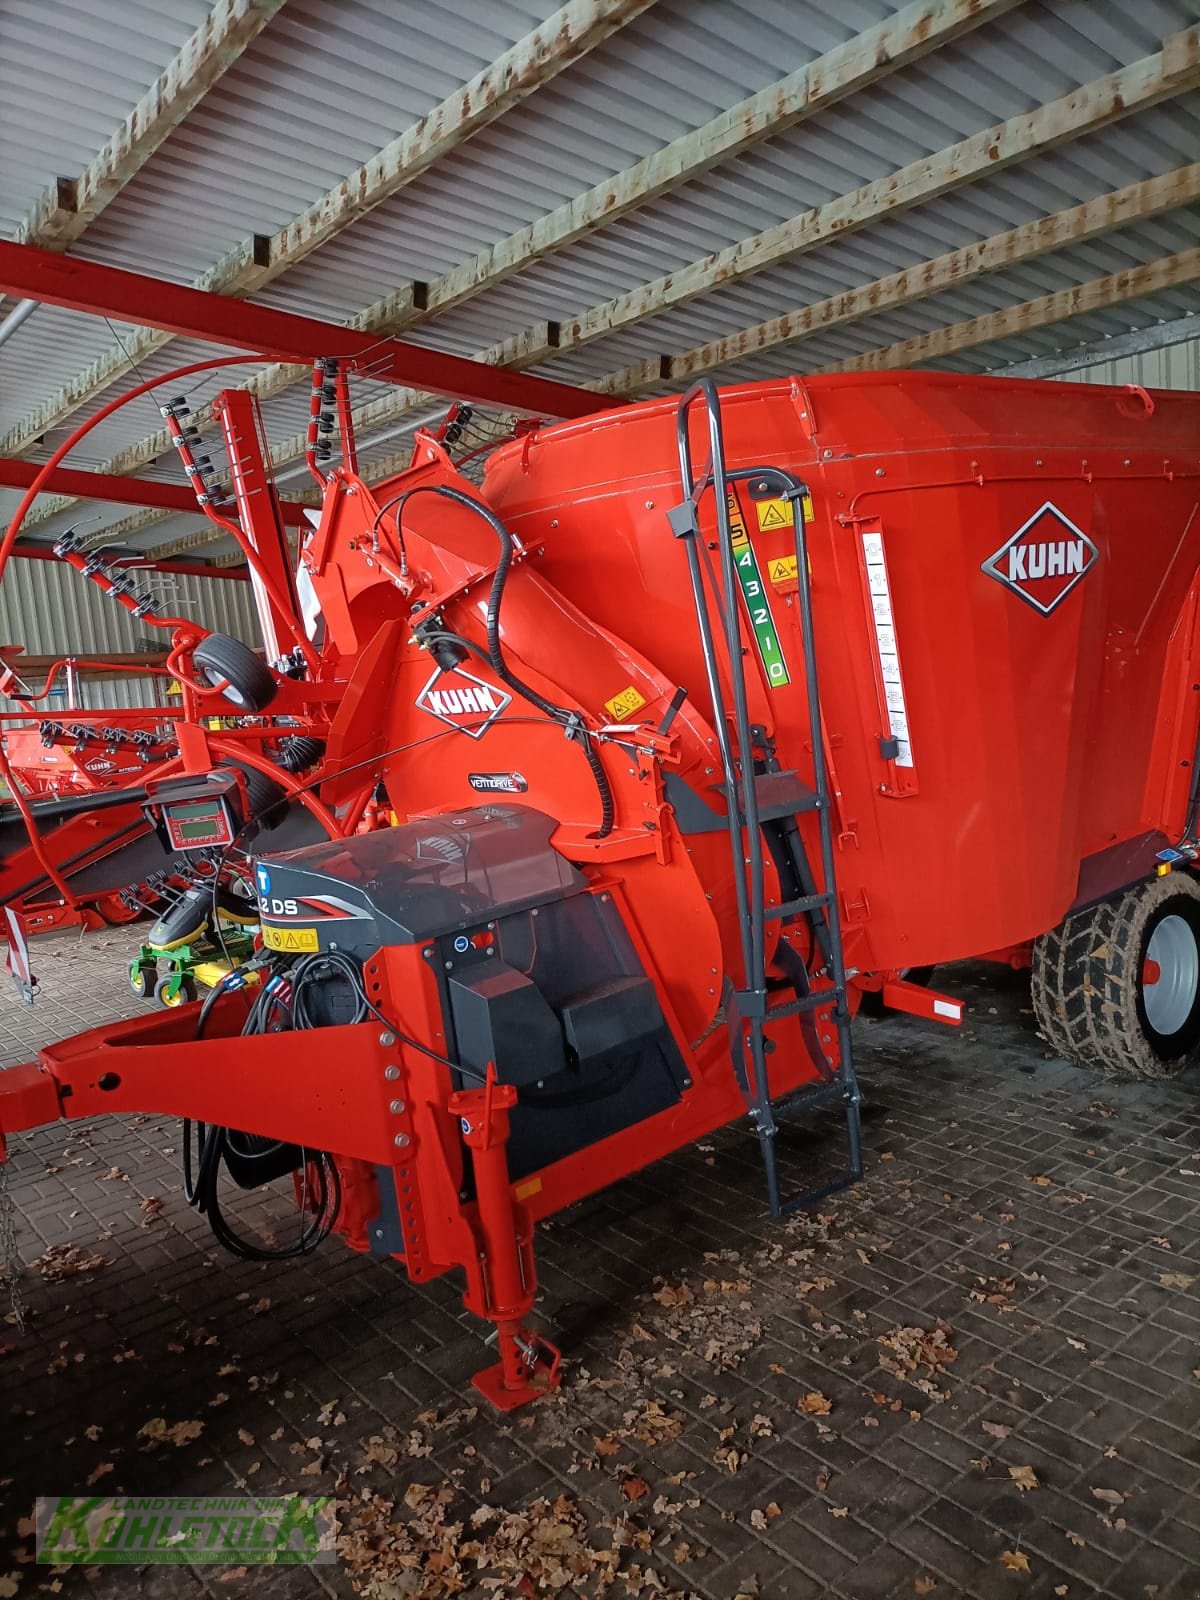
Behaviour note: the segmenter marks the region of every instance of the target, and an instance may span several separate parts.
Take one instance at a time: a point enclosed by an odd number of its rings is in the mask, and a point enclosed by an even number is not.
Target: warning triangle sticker
[[[789,525],[790,519],[786,518],[778,503],[773,502],[764,508],[760,517],[760,527],[764,530],[776,527]]]

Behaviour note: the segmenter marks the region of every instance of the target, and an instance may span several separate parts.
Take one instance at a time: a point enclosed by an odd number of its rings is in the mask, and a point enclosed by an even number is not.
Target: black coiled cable
[[[488,598],[486,620],[487,655],[489,663],[501,681],[549,717],[563,725],[569,738],[580,744],[597,788],[601,804],[601,817],[596,836],[602,838],[611,833],[616,817],[611,786],[591,737],[579,714],[550,701],[510,670],[503,656],[500,634],[500,612],[505,588],[514,555],[513,537],[503,521],[484,503],[448,485],[427,484],[417,486],[398,497],[394,503],[398,537],[402,540],[401,521],[404,507],[413,496],[423,492],[437,494],[477,514],[491,527],[499,540],[501,553],[497,564]]]
[[[299,1200],[301,1227],[298,1239],[284,1247],[263,1246],[238,1234],[225,1217],[219,1199],[220,1170],[232,1154],[244,1168],[257,1161],[267,1163],[287,1149],[285,1141],[267,1141],[231,1128],[183,1121],[183,1189],[188,1203],[207,1217],[215,1239],[232,1254],[254,1261],[282,1261],[310,1253],[331,1233],[340,1209],[342,1196],[340,1173],[328,1153],[297,1147],[302,1178]],[[243,1037],[264,1033],[280,1001],[270,982],[257,992],[242,1030]],[[217,986],[206,999],[197,1022],[197,1038],[201,1035],[210,1010],[222,986]]]

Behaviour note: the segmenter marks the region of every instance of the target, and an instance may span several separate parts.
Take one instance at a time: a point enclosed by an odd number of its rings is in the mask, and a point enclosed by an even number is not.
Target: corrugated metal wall
[[[169,642],[168,634],[134,621],[123,607],[105,597],[99,588],[60,562],[17,560],[8,563],[0,589],[0,644],[20,644],[31,654],[125,653],[147,648],[160,652]],[[261,642],[249,583],[155,574],[138,580],[161,597],[165,611],[193,619],[206,627],[257,644]],[[130,677],[128,681],[108,680],[86,685],[84,700],[89,707],[118,706],[152,703],[156,697],[149,679]]]
[[[1105,384],[1133,383],[1152,388],[1200,390],[1200,338],[1155,351],[1100,363],[1067,375],[1066,381],[1084,381]]]

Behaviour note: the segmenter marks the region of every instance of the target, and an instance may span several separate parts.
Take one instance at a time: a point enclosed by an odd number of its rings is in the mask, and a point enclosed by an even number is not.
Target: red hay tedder
[[[103,1113],[161,1112],[190,1119],[188,1193],[230,1248],[266,1257],[237,1233],[217,1202],[218,1171],[244,1185],[292,1174],[304,1250],[335,1229],[359,1251],[401,1259],[417,1282],[461,1267],[468,1308],[497,1326],[499,1362],[474,1381],[497,1406],[514,1407],[556,1381],[559,1354],[531,1330],[534,1223],[685,1143],[748,1114],[760,1140],[775,1214],[860,1176],[863,1164],[849,1022],[863,999],[955,1023],[962,1007],[925,986],[931,966],[975,956],[1032,966],[1037,1019],[1053,1048],[1076,1060],[1133,1073],[1169,1073],[1200,1038],[1200,887],[1196,882],[1200,397],[912,372],[776,381],[649,402],[523,433],[491,454],[479,488],[451,460],[453,429],[418,434],[411,468],[372,487],[357,473],[342,375],[327,361],[315,371],[311,465],[324,494],[320,521],[291,562],[252,400],[226,391],[216,405],[235,472],[236,507],[206,507],[246,548],[270,627],[268,661],[175,617],[170,669],[185,688],[177,754],[137,795],[175,847],[238,849],[282,802],[246,781],[271,778],[291,804],[276,844],[260,833],[253,859],[264,937],[262,981],[173,1012],[91,1030],[0,1074],[0,1134]],[[821,1105],[844,1113],[848,1151],[839,1175],[803,1195],[781,1195],[776,1150],[778,1119]],[[188,465],[191,440],[184,406],[166,408]],[[211,734],[204,717],[233,704],[242,725]],[[330,471],[320,451],[337,418],[342,462]],[[59,553],[86,571],[88,554],[68,535]]]

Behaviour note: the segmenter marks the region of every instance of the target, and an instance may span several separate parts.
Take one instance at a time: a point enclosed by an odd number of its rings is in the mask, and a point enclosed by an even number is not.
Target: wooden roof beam
[[[562,324],[558,353],[576,351],[603,337],[794,258],[813,249],[960,188],[969,183],[1109,125],[1200,85],[1200,25],[1171,36],[1159,51],[1049,103],[910,164],[892,174],[599,305]]]
[[[240,57],[282,7],[286,0],[217,0],[209,14],[87,167],[74,179],[59,178],[15,230],[14,241],[65,252],[138,173],[211,88]]]
[[[915,366],[946,358],[975,347],[1035,331],[1087,313],[1100,311],[1200,281],[1200,247],[1192,249],[974,318],[960,322],[820,368],[823,372],[872,372]]]
[[[572,244],[789,128],[1015,7],[1022,0],[915,0],[902,10],[733,107],[461,264],[428,284],[410,284],[381,298],[351,320],[351,329],[398,334],[503,283],[526,266]],[[103,465],[106,472],[127,474],[171,451],[170,435],[162,431],[137,442]],[[242,385],[264,401],[309,378],[309,369],[278,362]],[[211,407],[192,418],[201,431],[212,423]]]
[[[1028,262],[1056,250],[1082,243],[1134,221],[1142,221],[1200,201],[1200,162],[1157,177],[1129,185],[1082,204],[1017,227],[792,312],[662,360],[661,370],[632,368],[625,386],[619,373],[604,381],[604,393],[626,393],[663,383],[680,384],[721,367],[890,310],[900,309],[943,291],[959,288],[986,274]]]
[[[437,106],[278,233],[243,246],[204,276],[197,286],[241,299],[267,284],[424,173],[437,160],[453,151],[646,9],[653,0],[571,0],[469,82]],[[109,350],[23,421],[0,444],[0,454],[18,456],[29,451],[48,430],[58,426],[124,374],[169,343],[173,334],[149,327]]]

